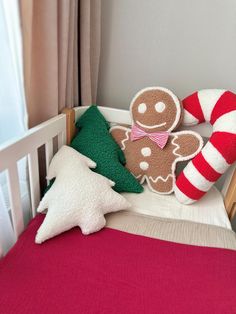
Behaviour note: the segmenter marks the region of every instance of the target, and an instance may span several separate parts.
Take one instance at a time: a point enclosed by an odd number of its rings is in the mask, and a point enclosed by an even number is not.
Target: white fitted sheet
[[[214,187],[200,200],[193,204],[189,205],[184,205],[178,202],[174,195],[175,194],[167,195],[162,195],[151,192],[145,184],[144,188],[144,192],[139,194],[131,193],[122,193],[125,197],[132,205],[129,211],[140,213],[152,216],[167,218],[178,219],[213,225],[220,226],[228,229],[232,229],[231,225],[226,212],[223,201],[222,194]]]

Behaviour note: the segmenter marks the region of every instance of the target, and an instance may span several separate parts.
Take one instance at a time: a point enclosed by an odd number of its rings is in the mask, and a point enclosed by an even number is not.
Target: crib
[[[50,162],[53,156],[60,147],[65,144],[70,142],[76,132],[75,121],[85,112],[88,107],[84,107],[76,107],[72,109],[64,109],[62,113],[55,117],[31,129],[21,138],[6,143],[0,147],[0,172],[7,171],[8,187],[11,209],[12,224],[16,238],[16,240],[25,228],[20,199],[20,190],[17,163],[21,158],[28,157],[29,182],[31,203],[31,213],[34,218],[36,214],[36,209],[41,198],[39,171],[39,165],[38,148],[45,145],[45,165],[47,170]],[[236,172],[234,164],[224,176],[221,185],[221,191],[227,213],[230,220],[232,220],[236,212]],[[105,107],[99,107],[99,109],[107,120],[113,125],[115,124],[130,125],[131,123],[129,111]],[[205,138],[209,138],[211,134],[210,125],[203,124],[189,128],[198,132]]]
[[[74,305],[79,300],[78,305],[81,313],[93,313],[99,309],[103,312],[129,312],[127,307],[124,311],[123,303],[130,308],[131,313],[137,307],[139,311],[145,310],[150,302],[167,312],[173,310],[168,293],[175,293],[175,283],[180,281],[186,295],[191,295],[197,284],[202,284],[201,277],[207,276],[210,283],[215,282],[215,288],[211,285],[212,293],[210,297],[211,303],[195,301],[199,310],[218,313],[215,309],[218,304],[218,282],[221,277],[220,285],[229,287],[225,291],[227,298],[223,296],[223,288],[220,290],[225,303],[225,308],[232,308],[235,287],[234,278],[236,272],[235,263],[236,238],[234,232],[221,227],[208,227],[198,223],[178,222],[172,227],[172,222],[167,219],[159,220],[154,217],[147,217],[125,213],[119,217],[111,215],[107,219],[107,228],[93,236],[78,238],[82,251],[75,254],[72,264],[63,256],[62,246],[66,248],[66,254],[72,254],[77,246],[73,239],[75,231],[70,232],[56,241],[52,241],[41,248],[34,243],[33,237],[38,224],[42,219],[36,212],[42,193],[40,185],[39,164],[44,160],[46,172],[53,156],[62,145],[70,143],[76,132],[75,121],[86,111],[87,107],[78,107],[71,109],[64,109],[61,114],[31,129],[22,137],[5,144],[0,149],[0,173],[6,170],[10,203],[10,215],[15,237],[16,245],[3,260],[3,267],[0,278],[0,291],[3,295],[4,304],[7,313],[13,313],[14,307],[23,304],[23,308],[29,312],[40,313],[45,310],[51,313],[55,310],[44,284],[40,279],[41,271],[48,272],[47,289],[52,293],[55,285],[62,295],[63,299],[59,295],[55,300],[63,305],[65,313],[71,312],[78,312],[78,308]],[[218,185],[228,223],[236,213],[236,172],[234,164],[223,177]],[[24,221],[17,162],[25,157],[27,157],[32,219],[27,227]],[[126,125],[131,124],[129,111],[104,107],[97,107],[111,125],[119,124]],[[105,244],[105,254],[110,254],[115,244],[118,252],[109,256],[113,260],[105,263],[110,277],[103,282],[110,292],[101,292],[100,286],[101,274],[97,265],[94,269],[92,259],[103,265],[105,261],[99,246],[100,241]],[[219,251],[197,246],[183,246],[183,238],[189,235],[190,241],[193,233],[212,238],[214,243],[213,247],[224,247]],[[169,256],[177,256],[171,267],[182,267],[182,260],[189,261],[187,269],[176,272],[169,292],[165,293],[163,279],[171,282],[172,278],[168,264]],[[131,282],[139,279],[147,264],[151,267],[155,267],[156,260],[163,269],[161,274],[146,270],[144,277],[144,287],[132,286]],[[210,137],[211,131],[210,126],[202,124],[191,128],[206,138]],[[177,247],[171,242],[155,240],[150,238],[162,239],[161,235],[175,229],[181,230],[178,234],[174,232],[173,238],[166,236],[165,240],[180,243]],[[187,307],[192,303],[191,298],[186,304],[186,298],[183,293],[180,298],[179,304],[181,312],[188,311]],[[85,300],[79,297],[78,292],[71,293],[70,289],[76,285],[78,291],[86,284]],[[148,204],[154,201],[150,196],[141,196],[137,202]],[[28,283],[32,281],[36,290],[41,288],[40,293],[35,292],[32,298],[28,299],[32,292]],[[158,286],[148,284],[152,278],[160,279],[161,284]],[[74,276],[78,265],[84,259],[84,263],[75,280]],[[50,253],[57,247],[55,258],[61,258],[54,267],[54,257]],[[223,242],[230,238],[232,246],[222,246],[217,243]],[[21,274],[16,268],[24,266],[25,283]],[[208,285],[204,285],[200,292],[201,296],[208,292]],[[134,301],[130,298],[123,301],[125,293],[132,293]],[[14,304],[9,306],[9,297],[15,293]],[[26,289],[26,297],[21,298],[17,292]],[[38,153],[38,149],[44,147],[45,159]],[[86,274],[90,270],[95,277],[88,280]],[[55,277],[54,270],[56,266],[57,271],[65,273]],[[66,275],[66,269],[72,267],[72,275]],[[156,299],[156,293],[163,295],[160,302]],[[42,269],[38,272],[37,263],[43,264]],[[214,271],[207,273],[207,267],[213,267]],[[189,273],[193,274],[188,289],[189,277]],[[127,251],[132,251],[133,258],[126,254]],[[195,240],[187,244],[199,245]],[[5,265],[9,265],[8,273],[4,270]],[[82,287],[78,284],[78,279],[83,281]],[[169,196],[162,196],[163,203]],[[117,230],[130,233],[117,233]],[[61,283],[60,276],[66,281]],[[158,250],[150,251],[154,246]],[[93,254],[99,254],[88,260]],[[137,297],[142,292],[143,298]],[[134,262],[136,266],[134,273],[133,266]],[[13,285],[10,281],[16,278]],[[210,246],[210,242],[206,242],[206,246]],[[125,272],[122,264],[126,264]],[[1,279],[5,286],[1,287]],[[154,206],[159,207],[159,201]],[[17,263],[17,256],[21,262]],[[63,283],[67,288],[63,289]],[[152,291],[152,285],[156,288]],[[75,302],[70,301],[71,297]],[[151,231],[148,235],[147,230]]]

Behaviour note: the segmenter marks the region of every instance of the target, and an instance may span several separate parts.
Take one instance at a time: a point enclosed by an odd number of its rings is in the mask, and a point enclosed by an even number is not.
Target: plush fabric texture
[[[202,150],[185,168],[176,181],[175,192],[176,197],[181,203],[188,204],[192,203],[201,198],[212,186],[229,167],[232,164],[236,161],[236,95],[230,91],[214,89],[202,90],[194,93],[183,100],[184,112],[184,125],[195,125],[207,121],[213,126],[213,132],[208,142]]]
[[[42,222],[43,216],[39,215],[30,224],[17,243],[5,258],[0,263],[0,302],[2,314],[24,314],[28,313],[39,314],[45,313],[76,314],[116,314],[120,313],[129,314],[168,314],[172,313],[179,314],[235,314],[236,268],[236,251],[230,250],[186,245],[150,238],[146,236],[139,236],[107,228],[88,237],[84,236],[77,227],[41,246],[36,245],[33,240],[37,229]]]
[[[71,143],[71,147],[72,147],[84,155],[90,158],[96,162],[97,166],[94,171],[110,179],[115,182],[114,190],[118,192],[130,192],[139,193],[143,191],[143,189],[139,182],[135,178],[124,166],[126,161],[122,151],[109,133],[109,124],[105,119],[96,106],[91,106],[80,118],[77,122],[76,125],[79,131],[78,133]]]
[[[124,209],[130,206],[124,197],[114,191],[111,187],[114,186],[114,182],[96,173],[92,172],[89,168],[95,168],[97,163],[79,153],[71,147],[63,146],[52,159],[48,172],[48,179],[56,178],[54,183],[41,201],[37,210],[40,213],[48,209],[46,216],[36,235],[35,243],[40,243],[74,227],[79,226],[84,234],[89,234],[98,231],[105,226],[105,222],[104,214]]]
[[[175,180],[175,171],[177,162],[191,159],[199,152],[203,145],[202,139],[197,133],[190,131],[171,132],[181,123],[182,107],[178,99],[170,90],[160,87],[150,87],[142,90],[136,94],[131,103],[130,108],[133,123],[132,129],[121,126],[115,126],[111,128],[111,134],[124,152],[127,161],[126,166],[128,170],[132,172],[137,179],[142,183],[146,180],[151,191],[163,194],[169,194],[173,192]]]

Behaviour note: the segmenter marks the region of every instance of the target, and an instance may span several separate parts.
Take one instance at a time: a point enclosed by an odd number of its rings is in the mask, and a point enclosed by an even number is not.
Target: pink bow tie
[[[131,141],[135,141],[140,139],[146,136],[152,140],[154,142],[162,149],[164,148],[168,140],[169,134],[168,132],[163,131],[151,133],[147,133],[143,130],[138,127],[137,125],[133,125],[131,131]]]

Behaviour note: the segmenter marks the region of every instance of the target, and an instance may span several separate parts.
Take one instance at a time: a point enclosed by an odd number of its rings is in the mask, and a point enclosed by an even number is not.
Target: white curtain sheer
[[[0,146],[7,140],[21,136],[27,129],[27,116],[23,80],[22,44],[18,4],[18,0],[1,0],[0,3],[0,86]],[[12,228],[9,210],[9,202],[6,178],[5,173],[0,173],[0,257],[10,248],[15,241],[15,237]],[[26,159],[22,159],[18,165],[19,175],[21,186],[22,198],[23,196],[22,203],[26,208],[28,205],[27,177],[26,166]]]

